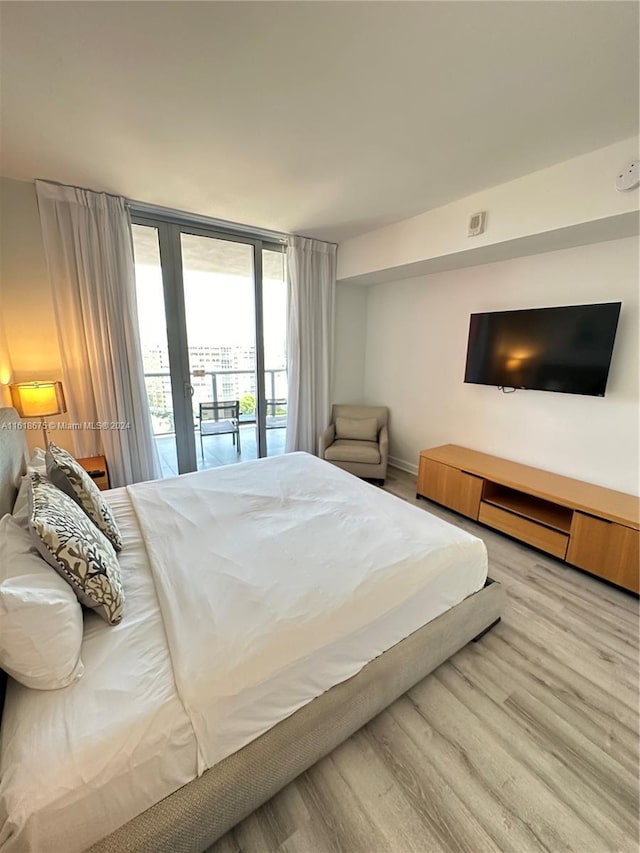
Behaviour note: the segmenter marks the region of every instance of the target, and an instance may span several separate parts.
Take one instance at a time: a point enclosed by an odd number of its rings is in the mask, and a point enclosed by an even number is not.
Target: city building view
[[[255,418],[256,393],[255,362],[255,346],[215,346],[191,345],[189,349],[194,415],[196,419],[200,403],[239,400],[242,421],[249,422]],[[143,358],[148,401],[155,435],[171,434],[175,431],[169,363],[167,347],[157,344],[146,344],[143,348]],[[279,358],[271,359],[265,373],[265,392],[267,400],[282,400],[287,398],[286,365],[284,346]]]

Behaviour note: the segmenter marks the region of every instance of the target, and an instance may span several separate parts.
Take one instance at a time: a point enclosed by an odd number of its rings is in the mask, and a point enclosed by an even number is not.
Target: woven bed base
[[[414,633],[365,666],[357,675],[334,687],[252,742],[90,848],[90,853],[200,853],[236,824],[270,798],[301,773],[327,754],[500,617],[505,593],[500,584],[489,581],[485,587]]]

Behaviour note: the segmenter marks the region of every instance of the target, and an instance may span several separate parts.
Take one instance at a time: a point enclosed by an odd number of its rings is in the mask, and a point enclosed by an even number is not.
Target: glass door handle
[[[189,382],[185,382],[184,385],[184,392],[185,398],[189,398],[189,397],[193,398],[195,391],[194,387]]]

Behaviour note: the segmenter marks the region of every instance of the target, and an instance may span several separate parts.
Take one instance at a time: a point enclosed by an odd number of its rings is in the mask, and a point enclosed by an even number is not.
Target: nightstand
[[[88,473],[100,490],[108,490],[110,486],[109,482],[108,469],[105,456],[100,455],[91,457],[79,458],[76,460]]]

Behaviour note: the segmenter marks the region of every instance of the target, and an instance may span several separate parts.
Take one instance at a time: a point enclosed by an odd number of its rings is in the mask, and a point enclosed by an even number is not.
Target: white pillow
[[[22,478],[14,506],[13,511],[13,517],[26,527],[28,520],[28,476]],[[27,465],[27,475],[34,472],[46,476],[46,466],[45,451],[36,447]]]
[[[80,656],[83,634],[83,616],[81,607],[73,590],[41,557],[34,546],[28,530],[23,527],[10,515],[5,515],[0,522],[0,667],[16,680],[30,688],[49,690],[65,687],[80,677],[84,669]]]
[[[31,457],[27,465],[27,473],[29,474],[34,472],[42,475],[46,475],[46,463],[45,450],[39,448],[35,448]]]
[[[367,441],[376,441],[378,432],[376,418],[350,418],[338,416],[336,419],[336,439],[345,439]]]

